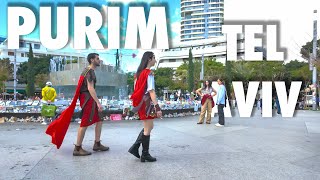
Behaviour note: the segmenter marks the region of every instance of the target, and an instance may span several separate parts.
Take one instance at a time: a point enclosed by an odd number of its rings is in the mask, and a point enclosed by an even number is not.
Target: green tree
[[[33,96],[35,91],[34,81],[35,76],[34,65],[35,65],[34,61],[33,52],[31,44],[29,46],[28,63],[28,67],[27,82],[27,86],[26,90],[27,96]]]
[[[12,79],[13,79],[13,65],[8,58],[4,59],[0,59],[0,86],[1,92],[4,91],[4,83],[9,80]]]
[[[188,88],[189,92],[192,92],[194,88],[194,66],[193,59],[192,50],[190,47],[189,51],[188,66],[189,67],[188,70]]]
[[[312,75],[312,71],[309,70],[309,63],[304,62],[300,62],[296,60],[295,61],[291,61],[288,63],[284,65],[287,73],[288,73],[290,82],[291,81],[302,81],[305,83],[309,81],[310,83],[311,81]]]
[[[24,62],[20,64],[18,69],[17,72],[18,83],[25,84],[27,83],[28,75],[28,62]]]
[[[0,71],[2,71],[7,77],[6,81],[7,80],[9,80],[13,79],[14,65],[15,64],[11,63],[9,58],[3,58],[5,59],[0,59]]]
[[[128,94],[131,94],[133,92],[134,88],[134,74],[136,73],[130,72],[128,73],[127,74],[127,80],[128,90]]]
[[[227,93],[227,95],[229,98],[230,100],[231,96],[231,92],[232,78],[232,74],[230,60],[229,62],[226,58],[225,71],[225,85]]]
[[[313,51],[313,41],[309,41],[311,42],[307,42],[304,46],[303,45],[300,51],[301,54],[304,59],[309,60],[310,56],[310,53],[314,52]],[[320,59],[320,49],[318,48],[317,51],[317,59]],[[320,39],[318,40],[317,41],[317,47],[318,47],[320,47]]]
[[[188,65],[189,64],[185,63],[178,67],[175,73],[174,80],[173,80],[174,82],[172,86],[170,88],[171,90],[175,90],[180,89],[184,91],[188,89]]]
[[[34,57],[33,59],[34,65],[32,69],[34,73],[34,76],[36,76],[39,74],[44,74],[48,75],[49,73],[49,69],[51,56],[41,56],[43,57],[36,58]],[[29,62],[30,61],[21,63],[17,71],[17,78],[19,79],[19,83],[28,83],[29,67]],[[38,85],[37,82],[36,84]]]
[[[163,89],[167,88],[172,87],[173,83],[173,79],[172,81],[173,75],[173,70],[170,68],[159,68],[154,71],[155,75],[155,81],[156,91],[159,96],[163,95]]]
[[[39,74],[46,74],[48,75],[49,73],[50,59],[53,57],[49,56],[41,56],[43,57],[35,58],[34,59],[34,74],[35,76]]]
[[[214,59],[210,58],[206,58],[204,62],[204,80],[212,80],[210,81],[217,80],[219,78],[225,78],[225,68],[223,64],[219,62],[218,62]]]
[[[36,85],[41,88],[45,87],[46,85],[46,83],[49,79],[49,75],[47,74],[37,74],[35,77],[35,85]]]

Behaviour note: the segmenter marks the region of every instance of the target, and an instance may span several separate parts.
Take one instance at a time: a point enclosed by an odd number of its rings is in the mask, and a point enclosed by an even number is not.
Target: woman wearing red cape
[[[141,162],[147,161],[152,162],[156,161],[156,158],[152,157],[149,153],[150,135],[153,128],[153,119],[157,117],[161,117],[162,113],[159,105],[158,104],[155,91],[154,76],[150,69],[150,68],[156,64],[154,53],[148,51],[144,53],[137,71],[135,84],[134,91],[131,97],[134,107],[132,111],[138,113],[140,120],[142,120],[144,128],[143,128],[138,136],[137,140],[135,142],[131,147],[128,152],[134,155],[135,157],[140,158]],[[140,144],[142,144],[142,153],[140,157],[139,150]]]

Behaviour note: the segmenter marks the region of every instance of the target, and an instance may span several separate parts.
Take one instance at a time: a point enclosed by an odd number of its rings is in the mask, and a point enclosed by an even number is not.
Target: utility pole
[[[17,84],[16,73],[17,69],[16,64],[16,52],[17,54],[16,50],[15,48],[14,53],[14,101],[18,100],[16,98],[16,92],[17,94],[16,89]]]
[[[203,80],[204,78],[204,51],[203,53],[205,45],[205,44],[202,45],[204,46],[202,52],[201,68],[200,76],[200,80]],[[207,38],[208,40],[208,18],[207,14],[203,15],[205,16],[205,22],[204,37],[204,42]],[[208,5],[208,0],[205,0],[204,3],[204,12],[208,12],[209,4]]]
[[[119,52],[117,48],[116,57],[116,71],[118,71],[119,63]]]
[[[314,24],[313,33],[313,54],[312,52],[313,58],[314,63],[317,59],[317,10],[314,10],[314,21],[313,26]],[[313,110],[316,110],[317,108],[317,100],[316,102],[317,96],[317,90],[318,86],[317,79],[317,70],[316,66],[313,65],[313,77],[312,79],[313,85],[315,88],[315,92],[313,92]]]

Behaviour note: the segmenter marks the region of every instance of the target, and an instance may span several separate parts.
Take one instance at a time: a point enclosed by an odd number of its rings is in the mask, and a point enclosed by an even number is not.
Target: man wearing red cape
[[[87,58],[90,65],[84,70],[79,79],[77,88],[74,97],[70,106],[66,110],[62,112],[60,116],[47,127],[46,133],[52,137],[52,143],[56,145],[58,150],[59,149],[63,141],[69,126],[76,104],[78,97],[80,100],[80,105],[82,109],[81,114],[81,122],[80,126],[78,130],[77,141],[73,153],[74,156],[82,156],[91,155],[91,152],[87,151],[82,148],[82,144],[87,127],[95,123],[96,123],[95,132],[95,142],[93,146],[93,151],[105,151],[109,150],[109,147],[104,146],[100,143],[100,139],[102,126],[102,120],[99,116],[99,114],[102,110],[102,106],[97,97],[95,89],[96,79],[94,71],[97,66],[100,66],[99,54],[95,53],[90,53]]]

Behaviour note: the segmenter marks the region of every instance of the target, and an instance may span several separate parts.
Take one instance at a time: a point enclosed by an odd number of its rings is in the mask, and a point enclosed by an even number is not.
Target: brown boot
[[[93,147],[93,151],[108,151],[109,149],[109,147],[105,146],[104,146],[99,142],[101,141],[96,142],[95,140],[95,143]]]
[[[91,155],[91,152],[89,152],[83,149],[82,146],[78,146],[76,144],[73,152],[73,156],[84,156]]]

